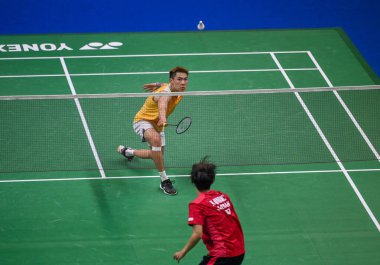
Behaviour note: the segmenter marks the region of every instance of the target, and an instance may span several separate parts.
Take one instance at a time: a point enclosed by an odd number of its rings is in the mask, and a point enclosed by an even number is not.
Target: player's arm
[[[154,91],[162,86],[162,83],[158,82],[154,82],[156,83],[152,83],[144,84],[143,87],[145,91],[148,91],[152,92]]]
[[[164,126],[167,122],[166,115],[167,111],[167,107],[170,97],[171,96],[161,96],[159,97],[155,97],[159,99],[157,99],[158,104],[159,120],[157,124],[159,126]]]
[[[193,231],[188,241],[183,248],[183,249],[173,254],[173,259],[177,260],[179,262],[194,246],[198,243],[202,236],[203,230],[202,226],[200,225],[193,225]]]

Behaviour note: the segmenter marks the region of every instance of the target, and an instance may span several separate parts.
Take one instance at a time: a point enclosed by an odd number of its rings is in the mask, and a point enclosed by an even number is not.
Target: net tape
[[[284,93],[296,93],[319,92],[344,91],[357,90],[376,90],[380,89],[380,85],[365,85],[361,86],[349,86],[327,87],[292,88],[263,89],[247,90],[233,90],[211,91],[200,91],[178,92],[173,92],[167,93],[163,92],[159,95],[166,96],[178,96],[176,95],[190,96],[225,95],[242,95]],[[146,97],[151,95],[151,93],[120,93],[98,94],[82,94],[74,95],[70,94],[54,95],[20,95],[0,96],[0,100],[23,100],[46,99],[72,99],[79,98],[77,99],[94,98],[114,98],[137,97]]]

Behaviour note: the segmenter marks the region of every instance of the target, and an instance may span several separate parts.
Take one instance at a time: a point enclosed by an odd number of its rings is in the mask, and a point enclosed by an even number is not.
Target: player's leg
[[[164,160],[163,156],[165,147],[165,135],[163,132],[159,133],[153,129],[152,129],[145,132],[144,135],[145,138],[151,146],[150,155],[151,159],[153,160],[158,171],[161,179],[160,187],[166,195],[176,195],[177,193],[176,189],[172,186],[172,181],[167,177],[164,165]],[[137,157],[136,151],[135,153]]]
[[[141,149],[135,150],[131,148],[123,146],[118,146],[118,152],[127,157],[129,161],[135,156],[144,159],[151,159],[153,160],[158,171],[161,179],[160,187],[165,194],[171,195],[175,195],[178,193],[173,186],[171,181],[166,174],[164,164],[164,160],[163,156],[165,147],[165,132],[157,132],[154,128],[149,122],[145,121],[139,121],[133,125],[135,132],[140,136],[143,141],[147,141],[150,145],[150,149]]]
[[[150,159],[154,160],[152,156],[152,146],[150,146],[150,149],[140,149],[136,150],[129,147],[119,146],[119,148],[124,148],[124,150],[118,152],[121,153],[125,153],[125,155],[127,158],[131,156],[135,156],[142,159]],[[165,139],[164,141],[165,136],[160,134],[161,138],[161,149],[162,157],[164,156],[165,144],[164,146]]]
[[[136,156],[143,159],[151,159],[151,151],[148,149],[144,149],[136,150],[134,149],[130,147],[127,147],[123,145],[119,145],[116,150],[130,161],[133,160],[134,156]],[[154,129],[151,123],[146,121],[140,121],[138,122],[133,124],[133,128],[134,130],[139,136],[143,142],[147,140],[145,138],[144,136],[144,132],[150,129]],[[136,151],[138,152],[135,154]]]
[[[143,149],[137,150],[134,151],[134,155],[140,158],[149,158],[153,160],[158,171],[161,172],[165,170],[164,166],[164,162],[162,154],[161,140],[160,135],[154,128],[151,128],[144,131],[144,137],[151,147],[150,150]]]

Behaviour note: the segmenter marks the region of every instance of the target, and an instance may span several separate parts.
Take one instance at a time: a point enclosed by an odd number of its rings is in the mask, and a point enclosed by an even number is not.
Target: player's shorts
[[[149,129],[154,129],[153,125],[149,122],[144,120],[141,120],[133,124],[133,128],[136,133],[137,134],[138,134],[143,142],[147,142],[146,141],[144,137],[144,132]],[[161,146],[165,146],[166,144],[165,138],[165,134],[164,132],[160,132],[161,144]]]
[[[244,258],[244,254],[242,254],[242,255],[234,257],[220,257],[204,256],[203,259],[199,265],[238,265],[242,264]]]

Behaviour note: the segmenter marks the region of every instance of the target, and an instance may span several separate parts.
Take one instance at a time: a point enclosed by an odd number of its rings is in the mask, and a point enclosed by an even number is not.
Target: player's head
[[[170,70],[169,74],[169,78],[171,79],[176,77],[177,73],[182,73],[186,74],[187,77],[189,75],[189,71],[185,68],[181,66],[177,66],[175,67],[174,68]]]
[[[171,86],[171,90],[175,92],[181,92],[186,90],[186,88],[188,81],[189,72],[186,68],[179,66],[177,66],[170,70],[169,75],[170,82]]]
[[[191,181],[196,187],[199,191],[204,191],[209,190],[215,179],[216,171],[216,166],[208,161],[208,159],[206,155],[199,163],[193,164],[191,174]]]

